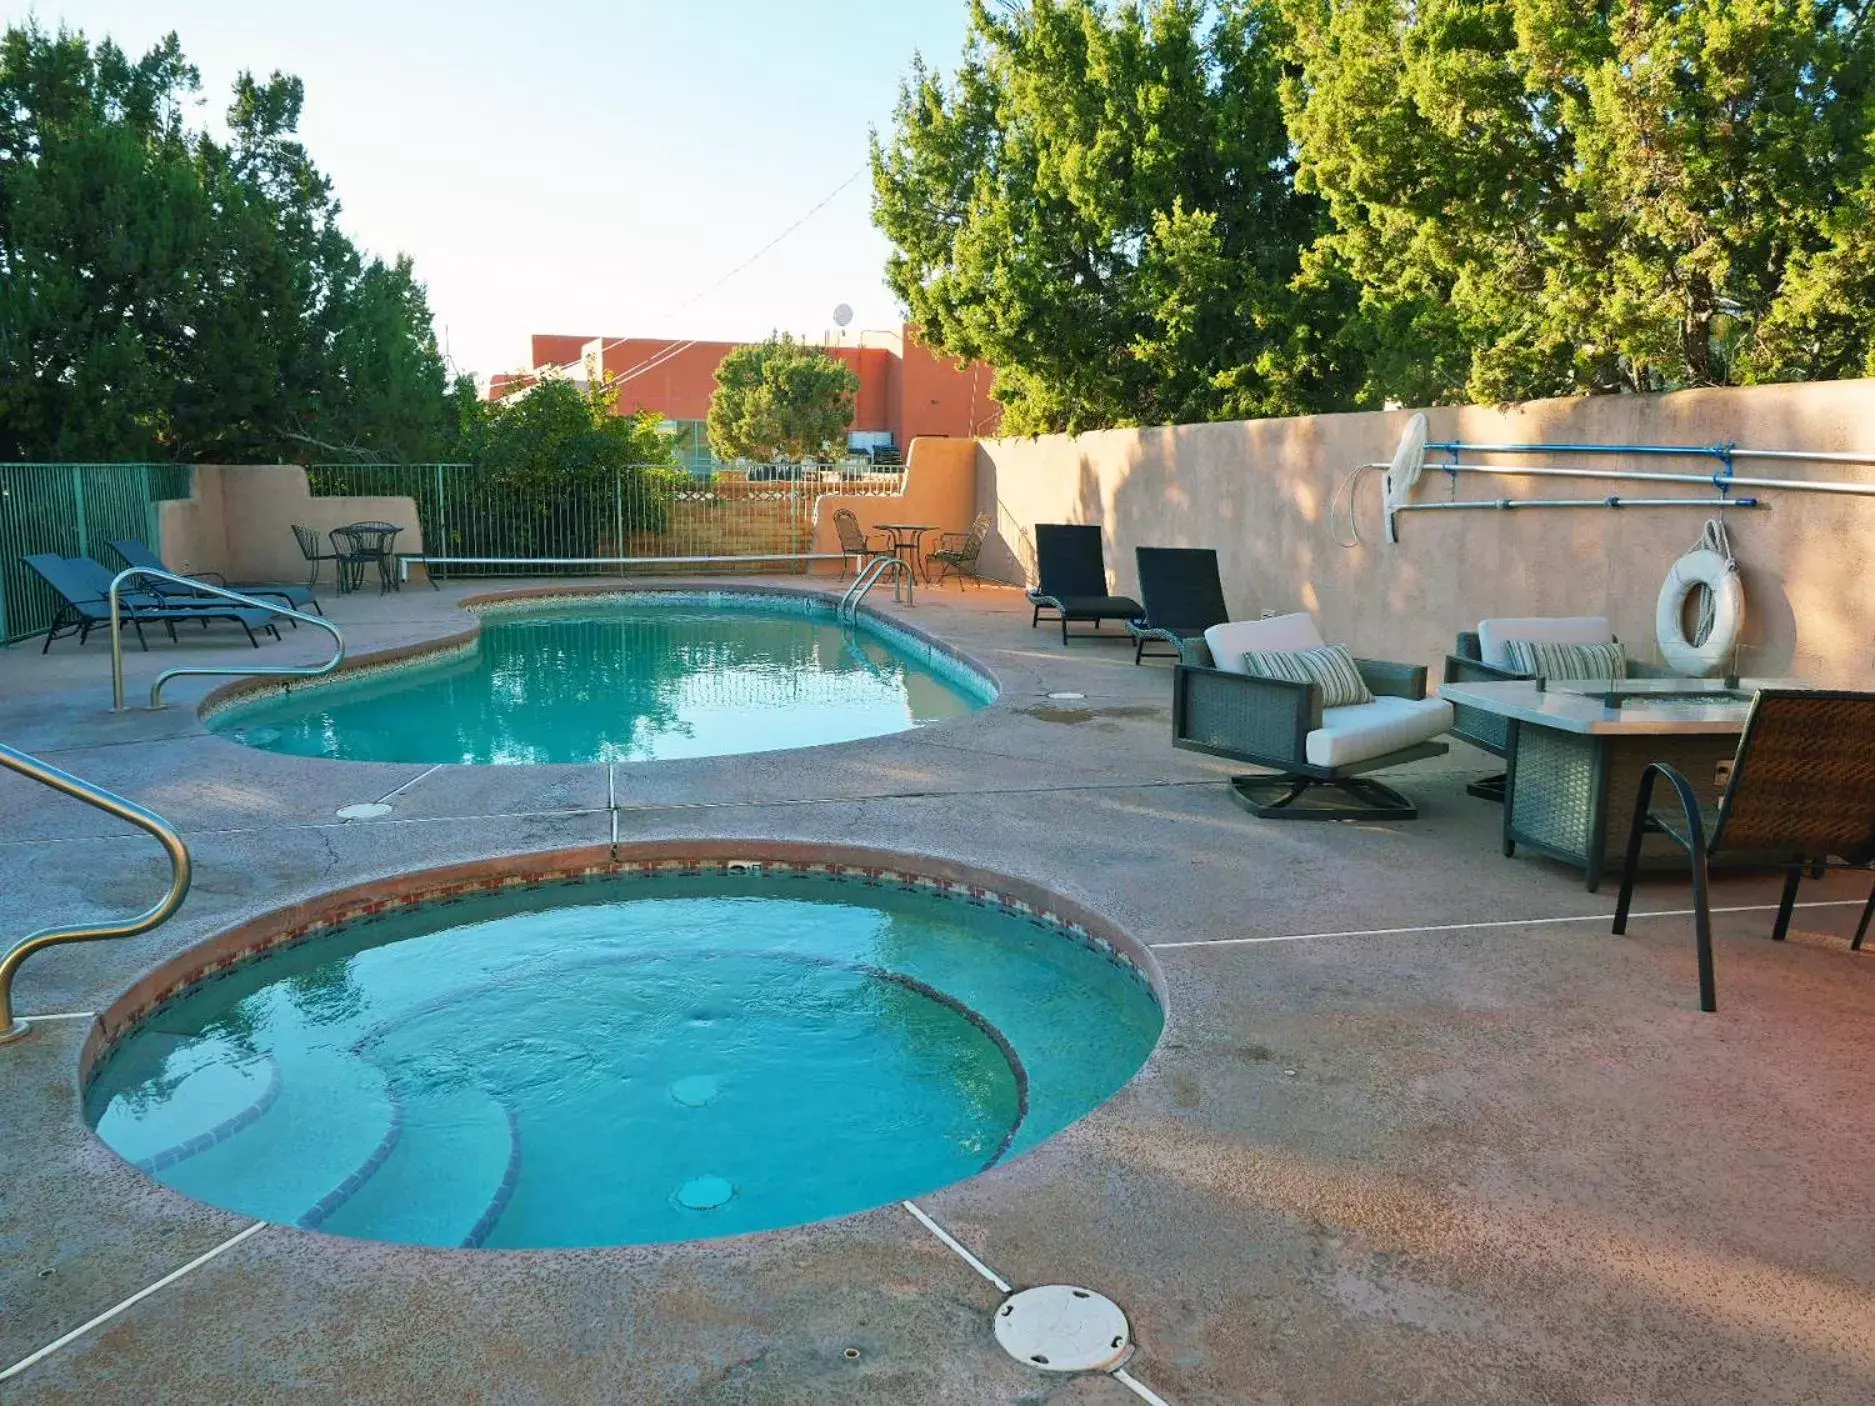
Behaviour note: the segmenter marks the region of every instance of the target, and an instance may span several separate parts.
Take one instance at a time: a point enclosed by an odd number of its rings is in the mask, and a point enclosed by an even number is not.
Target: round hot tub
[[[669,1242],[764,1230],[856,1212],[964,1179],[1042,1141],[1107,1099],[1146,1061],[1163,1024],[1156,992],[1124,938],[964,877],[936,878],[878,864],[662,858],[568,870],[405,882],[393,900],[355,895],[295,929],[234,933],[142,1008],[112,1015],[89,1070],[87,1117],[120,1155],[181,1192],[231,1210],[334,1234],[426,1245],[513,1248]]]

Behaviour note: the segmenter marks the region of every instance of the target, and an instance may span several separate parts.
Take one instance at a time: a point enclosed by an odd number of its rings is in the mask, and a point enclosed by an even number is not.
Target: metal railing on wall
[[[309,485],[316,496],[406,496],[416,503],[426,557],[484,559],[435,564],[436,576],[519,576],[543,574],[533,560],[552,561],[551,574],[622,575],[622,559],[766,557],[786,569],[802,568],[781,560],[812,553],[816,501],[824,494],[887,496],[902,492],[903,474],[849,465],[757,465],[699,473],[662,465],[634,465],[533,481],[463,463],[379,465],[322,463],[308,466]]]
[[[0,465],[0,643],[8,643],[44,632],[59,609],[55,594],[21,565],[22,557],[41,553],[96,557],[111,538],[139,538],[157,546],[157,504],[190,496],[193,470],[187,465],[144,463],[4,463]]]

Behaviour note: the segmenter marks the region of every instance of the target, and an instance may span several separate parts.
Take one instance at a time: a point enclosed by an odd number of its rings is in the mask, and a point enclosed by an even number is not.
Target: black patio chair
[[[1032,628],[1038,625],[1043,608],[1054,610],[1060,621],[1063,644],[1067,642],[1069,622],[1092,622],[1097,633],[1104,619],[1127,621],[1139,618],[1144,610],[1133,598],[1108,594],[1101,528],[1092,525],[1038,524],[1035,529],[1038,586],[1028,593],[1033,605]]]
[[[1653,763],[1643,772],[1630,831],[1625,868],[1611,931],[1624,934],[1644,835],[1663,832],[1687,852],[1691,869],[1701,1010],[1717,1011],[1709,902],[1709,868],[1714,863],[1782,867],[1785,881],[1771,937],[1783,941],[1804,874],[1832,867],[1865,868],[1875,864],[1875,693],[1766,689],[1755,695],[1732,765],[1730,778],[1715,808],[1702,808],[1690,780],[1669,764]],[[1661,809],[1651,805],[1655,779],[1665,779],[1674,792],[1674,801]],[[1873,893],[1851,946],[1859,951],[1875,908]]]
[[[1201,637],[1206,629],[1230,620],[1221,584],[1217,554],[1214,549],[1137,547],[1135,553],[1144,612],[1140,619],[1127,621],[1126,629],[1134,640],[1136,667],[1144,657],[1167,657],[1167,653],[1156,650],[1149,656],[1145,652],[1149,643],[1170,643],[1169,657],[1185,658],[1191,640]]]
[[[838,508],[832,515],[842,557],[841,580],[845,577],[850,563],[855,575],[859,573],[873,557],[882,554],[882,550],[872,546],[870,537],[861,526],[854,511],[847,508]]]
[[[325,561],[335,562],[335,577],[342,593],[344,586],[337,551],[321,552],[319,535],[316,529],[298,524],[292,524],[292,530],[302,554],[310,564],[308,590],[316,587],[320,564]]]
[[[39,554],[22,559],[60,598],[60,606],[47,630],[42,655],[54,640],[76,634],[82,646],[94,628],[109,628],[109,589],[115,573],[88,558],[66,558],[53,554]],[[226,604],[206,605],[170,603],[144,590],[119,592],[121,618],[132,624],[142,648],[148,650],[143,627],[146,623],[163,624],[173,641],[176,623],[194,621],[206,626],[216,620],[231,620],[242,625],[252,645],[259,647],[256,628],[278,637],[269,612]]]
[[[991,526],[991,515],[986,512],[976,516],[967,532],[941,534],[937,548],[926,555],[926,572],[934,561],[940,569],[935,584],[941,585],[948,576],[956,576],[960,584],[967,579],[981,580],[978,563]]]
[[[230,586],[225,576],[216,572],[188,573],[189,578],[267,600],[277,600],[290,607],[323,615],[323,611],[310,587],[281,583],[246,583]],[[159,555],[140,539],[112,539],[109,545],[127,566],[168,571]],[[205,596],[174,583],[155,579],[139,578],[138,586],[175,604],[194,602],[212,602],[218,598]]]
[[[383,522],[359,522],[334,529],[328,534],[337,554],[341,593],[356,591],[363,585],[365,567],[374,565],[379,573],[380,594],[399,587],[395,577],[395,539],[404,530],[401,526]]]

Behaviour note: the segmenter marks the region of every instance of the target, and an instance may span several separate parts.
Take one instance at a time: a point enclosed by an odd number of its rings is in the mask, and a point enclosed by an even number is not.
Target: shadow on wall
[[[1396,545],[1385,542],[1381,473],[1354,475],[1357,465],[1391,460],[1410,410],[982,441],[977,460],[978,501],[996,510],[997,540],[984,556],[997,576],[1033,580],[1033,526],[1039,522],[1093,522],[1102,526],[1113,589],[1135,591],[1134,547],[1142,545],[1215,547],[1233,615],[1304,609],[1316,615],[1325,634],[1365,653],[1435,665],[1459,632],[1492,615],[1606,614],[1637,655],[1654,656],[1654,609],[1672,562],[1696,545],[1707,509],[1589,507],[1405,514]],[[1747,590],[1747,625],[1736,663],[1745,673],[1796,674],[1824,683],[1875,686],[1875,596],[1864,575],[1875,554],[1875,498],[1768,489],[1756,494],[1766,507],[1725,513]],[[1433,438],[1485,442],[1703,444],[1875,453],[1875,381],[1854,381],[1536,402],[1504,407],[1450,407],[1427,411]],[[1413,500],[1602,497],[1610,493],[1713,498],[1701,485],[1446,474],[1433,456]],[[1755,476],[1875,482],[1875,466],[1792,463],[1740,469]],[[1582,466],[1660,471],[1659,460],[1607,456]]]

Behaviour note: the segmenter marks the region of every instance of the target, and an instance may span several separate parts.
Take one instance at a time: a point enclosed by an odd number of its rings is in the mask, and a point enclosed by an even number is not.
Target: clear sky
[[[690,300],[786,228],[864,164],[869,125],[887,125],[899,83],[916,50],[935,66],[955,67],[965,31],[964,0],[537,0],[533,4],[478,0],[0,0],[0,18],[75,28],[138,53],[172,29],[203,76],[201,123],[217,131],[240,69],[297,73],[307,88],[301,133],[315,161],[334,182],[347,232],[371,254],[412,254],[455,366],[484,374],[525,365],[529,332],[753,339],[775,328],[818,337],[841,301],[856,309],[855,328],[897,327],[901,314],[881,275],[888,246],[869,221],[870,179],[863,174],[784,242],[711,295]]]

